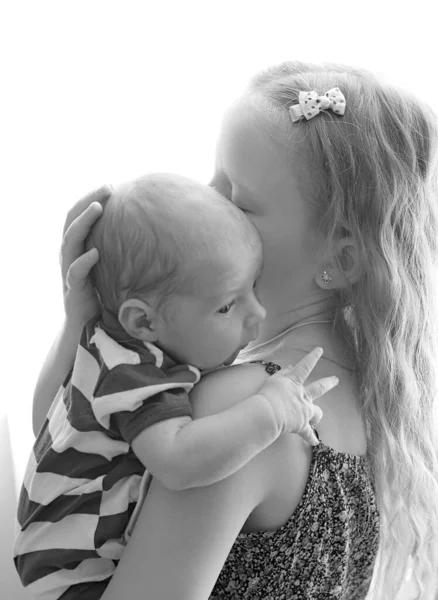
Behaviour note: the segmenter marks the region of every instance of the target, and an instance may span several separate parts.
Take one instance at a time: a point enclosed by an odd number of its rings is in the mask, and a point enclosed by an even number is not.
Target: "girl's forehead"
[[[220,190],[222,184],[224,191],[236,205],[248,211],[248,215],[260,232],[264,245],[278,247],[280,243],[286,249],[302,230],[307,232],[309,227],[308,220],[311,216],[309,199],[314,196],[315,176],[308,162],[302,134],[295,134],[293,127],[285,120],[279,119],[271,124],[267,116],[263,115],[263,108],[255,108],[242,101],[232,106],[225,115],[219,140],[215,179]],[[291,230],[294,235],[284,235]]]
[[[224,171],[229,178],[245,185],[255,182],[258,188],[260,180],[265,180],[269,173],[269,179],[281,179],[292,174],[292,168],[294,160],[291,150],[277,140],[278,136],[276,130],[262,112],[251,106],[248,100],[243,98],[232,105],[225,113],[218,141],[216,154],[217,168]]]
[[[262,127],[256,120],[253,112],[246,102],[242,100],[233,104],[226,112],[223,119],[218,142],[218,152],[223,159],[234,158],[244,158],[247,154],[249,149],[253,150],[259,153],[262,151],[266,154],[267,149],[266,141]]]

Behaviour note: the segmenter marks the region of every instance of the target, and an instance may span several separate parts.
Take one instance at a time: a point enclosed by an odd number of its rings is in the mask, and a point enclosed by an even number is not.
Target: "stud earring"
[[[323,278],[324,283],[329,284],[332,280],[332,278],[328,275],[326,270],[324,270],[322,275],[320,276],[322,280]]]

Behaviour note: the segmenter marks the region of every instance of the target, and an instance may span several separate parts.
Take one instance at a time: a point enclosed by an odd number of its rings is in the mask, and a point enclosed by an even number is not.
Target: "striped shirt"
[[[106,582],[112,577],[135,521],[135,508],[146,492],[150,475],[131,449],[132,440],[148,426],[166,419],[192,415],[188,392],[200,379],[200,372],[193,366],[177,364],[153,344],[131,339],[106,316],[106,320],[92,319],[83,330],[73,369],[60,389],[35,442],[27,467],[20,495],[17,515],[19,530],[14,547],[14,562],[23,584],[30,593],[42,600],[53,600],[80,597],[81,584],[88,582]]]

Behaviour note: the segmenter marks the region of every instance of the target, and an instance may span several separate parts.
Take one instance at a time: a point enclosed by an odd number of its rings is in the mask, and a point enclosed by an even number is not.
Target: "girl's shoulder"
[[[242,363],[210,372],[202,377],[200,381],[193,389],[190,394],[190,399],[195,417],[202,417],[222,411],[236,404],[257,393],[260,388],[272,372],[263,363]]]

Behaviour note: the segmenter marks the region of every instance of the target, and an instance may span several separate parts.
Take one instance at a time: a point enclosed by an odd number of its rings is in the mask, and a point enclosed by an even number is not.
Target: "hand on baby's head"
[[[87,243],[86,239],[96,220],[100,218],[102,211],[101,203],[111,194],[110,186],[104,186],[92,192],[77,202],[69,213],[64,226],[64,236],[60,254],[60,258],[63,282],[63,292],[66,320],[70,327],[81,330],[87,321],[100,313],[101,307],[95,291],[90,281],[89,272],[99,259],[99,254],[96,248]]]

